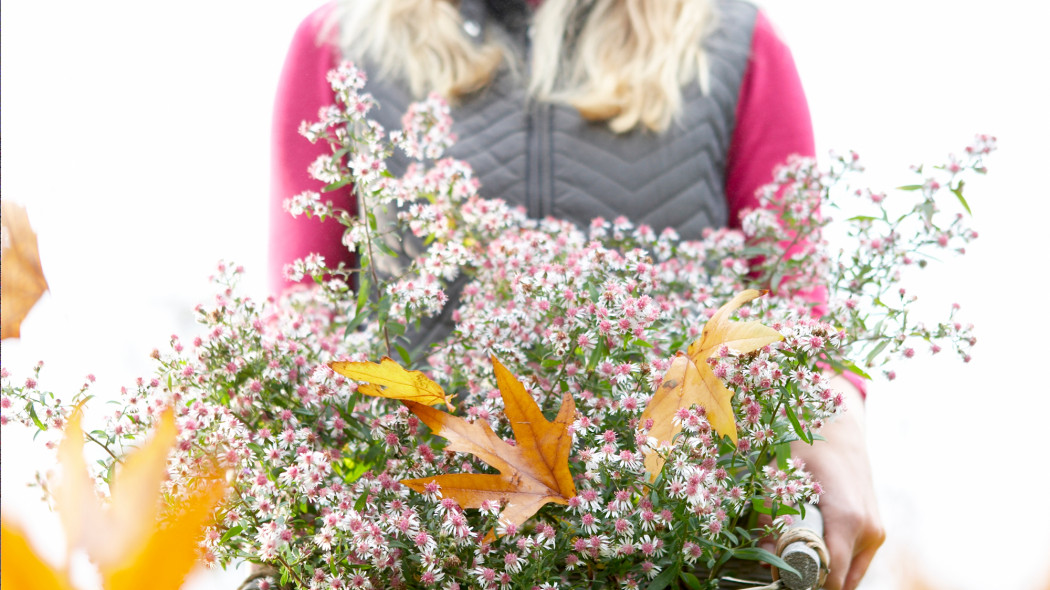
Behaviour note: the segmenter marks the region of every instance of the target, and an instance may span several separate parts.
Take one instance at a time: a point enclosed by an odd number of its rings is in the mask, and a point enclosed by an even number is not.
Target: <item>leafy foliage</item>
[[[713,586],[734,557],[775,562],[777,558],[757,548],[758,538],[779,532],[798,504],[816,501],[821,487],[789,453],[789,441],[816,441],[820,428],[841,410],[843,396],[829,388],[826,369],[862,374],[914,355],[915,342],[952,347],[968,359],[972,330],[953,318],[929,328],[912,314],[898,273],[977,237],[958,216],[945,222],[934,196],[945,189],[959,207],[965,173],[979,172],[994,143],[983,137],[960,159],[902,195],[919,198],[914,207],[891,215],[877,193],[849,190],[877,211],[843,221],[850,239],[836,251],[825,240],[837,192],[860,169],[854,157],[836,158],[827,172],[809,161],[791,161],[763,193],[763,208],[748,213],[741,231],[715,229],[692,241],[622,219],[597,219],[586,229],[555,219],[531,220],[501,201],[482,199],[468,165],[441,157],[449,142],[448,106],[434,97],[411,108],[405,132],[389,134],[366,118],[372,105],[360,71],[347,64],[329,76],[338,103],[302,132],[332,147],[310,170],[331,188],[353,185],[359,211],[340,211],[314,192],[290,198],[288,211],[338,220],[359,266],[331,268],[315,255],[290,265],[288,277],[314,284],[261,302],[237,292],[238,267],[220,265],[216,300],[197,309],[202,335],[154,353],[159,372],[136,383],[90,439],[111,453],[95,476],[111,480],[114,461],[170,409],[175,414],[175,450],[168,461],[164,495],[179,498],[205,463],[216,461],[232,485],[203,541],[205,562],[217,565],[246,559],[275,568],[274,583],[298,587],[501,588]],[[37,373],[18,386],[4,372],[2,422],[13,420],[44,430],[59,428],[88,394],[87,385],[68,402],[39,387]],[[395,148],[418,160],[398,178],[384,163]],[[417,257],[403,250],[411,235],[427,245]],[[434,318],[451,301],[456,305],[450,326]],[[449,403],[457,398],[456,416],[429,406]],[[759,511],[774,517],[769,527],[757,524]]]

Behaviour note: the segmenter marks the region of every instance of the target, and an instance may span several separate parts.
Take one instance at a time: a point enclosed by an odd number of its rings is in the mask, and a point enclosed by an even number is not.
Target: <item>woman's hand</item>
[[[877,505],[866,446],[864,422],[864,400],[854,385],[843,377],[832,377],[832,388],[845,394],[848,409],[819,432],[828,440],[809,445],[800,441],[792,444],[792,456],[804,459],[807,469],[822,486],[825,491],[818,504],[824,521],[824,538],[830,554],[830,569],[825,586],[825,590],[853,590],[859,583],[885,537]]]

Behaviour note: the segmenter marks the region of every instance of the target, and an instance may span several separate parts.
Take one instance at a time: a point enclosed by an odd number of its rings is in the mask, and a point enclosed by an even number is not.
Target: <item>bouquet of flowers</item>
[[[901,275],[973,240],[962,190],[966,174],[980,173],[995,140],[985,136],[944,166],[915,169],[921,180],[889,196],[851,187],[861,169],[854,154],[834,158],[827,170],[808,159],[788,162],[737,230],[713,230],[695,242],[622,219],[596,219],[586,230],[556,219],[533,220],[499,200],[483,199],[468,164],[442,157],[452,140],[448,106],[437,96],[411,107],[400,132],[388,133],[367,117],[372,105],[361,71],[346,63],[328,76],[338,101],[301,130],[312,141],[326,141],[333,149],[310,168],[331,189],[353,184],[358,211],[339,210],[317,193],[298,194],[287,202],[289,213],[330,218],[345,226],[344,243],[355,255],[355,266],[329,267],[316,255],[288,267],[291,279],[313,278],[313,285],[259,302],[237,291],[238,266],[219,264],[216,300],[196,309],[203,331],[188,343],[173,335],[169,352],[154,351],[158,372],[126,389],[117,407],[88,438],[108,451],[96,477],[105,482],[130,448],[172,408],[177,431],[162,490],[170,502],[190,492],[204,463],[225,470],[229,488],[199,546],[206,562],[218,565],[247,560],[271,568],[259,588],[444,588],[715,587],[733,558],[791,567],[757,545],[819,501],[822,487],[790,453],[789,442],[820,440],[819,431],[844,405],[827,376],[842,371],[859,380],[878,370],[892,378],[894,361],[913,356],[922,342],[934,353],[949,347],[969,361],[973,328],[955,319],[956,306],[938,323],[916,321]],[[37,386],[38,374],[18,386],[4,370],[1,420],[57,429],[91,393],[87,385],[67,403]],[[404,235],[424,240],[426,249],[395,273],[380,271]],[[395,148],[417,161],[401,178],[389,174],[384,163]],[[943,212],[939,197],[948,192],[960,213]],[[839,206],[851,210],[849,218],[831,221]],[[834,228],[843,234],[832,249],[827,235]],[[438,317],[449,304],[455,306],[445,326]]]

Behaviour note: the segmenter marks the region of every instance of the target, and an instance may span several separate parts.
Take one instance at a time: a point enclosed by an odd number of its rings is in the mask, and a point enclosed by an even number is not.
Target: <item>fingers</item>
[[[825,531],[825,542],[828,548],[830,562],[828,575],[823,590],[842,590],[853,554],[853,547],[855,539],[851,536],[841,535],[837,529],[830,529]]]
[[[873,546],[862,551],[854,557],[849,570],[845,578],[843,590],[853,590],[859,585],[876,553],[878,546]]]
[[[863,533],[859,538],[855,550],[855,554],[844,582],[843,590],[853,590],[859,585],[876,553],[885,540],[885,532],[880,523],[876,520],[863,529]]]
[[[832,528],[825,532],[825,539],[830,557],[830,569],[824,590],[853,590],[859,585],[875,555],[885,538],[885,533],[877,519],[861,523],[858,527]]]

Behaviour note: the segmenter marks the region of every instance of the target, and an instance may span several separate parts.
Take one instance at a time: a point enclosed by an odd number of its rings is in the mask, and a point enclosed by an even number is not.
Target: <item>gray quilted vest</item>
[[[728,208],[724,190],[728,149],[734,128],[739,88],[747,66],[757,8],[740,0],[716,0],[718,26],[704,41],[710,67],[710,93],[704,96],[696,82],[683,89],[683,112],[667,131],[657,134],[641,128],[624,134],[613,133],[605,124],[588,122],[571,106],[527,101],[521,77],[502,70],[488,87],[452,109],[457,142],[448,155],[469,162],[481,183],[481,196],[501,199],[514,206],[523,206],[532,218],[552,216],[586,227],[593,218],[625,216],[636,224],[646,223],[658,232],[672,226],[684,240],[698,238],[705,228],[727,226]],[[528,9],[524,0],[462,0],[460,7],[465,32],[473,36],[502,35],[527,63],[528,49]],[[402,84],[372,76],[366,86],[381,106],[370,115],[388,129],[397,129],[412,97]],[[406,260],[418,252],[419,242],[410,237],[391,246],[409,255],[377,261],[384,274],[398,272]],[[387,162],[391,173],[401,175],[409,162],[400,152]],[[433,325],[424,329],[423,341],[433,341],[443,330]],[[378,71],[364,61],[365,72]]]

